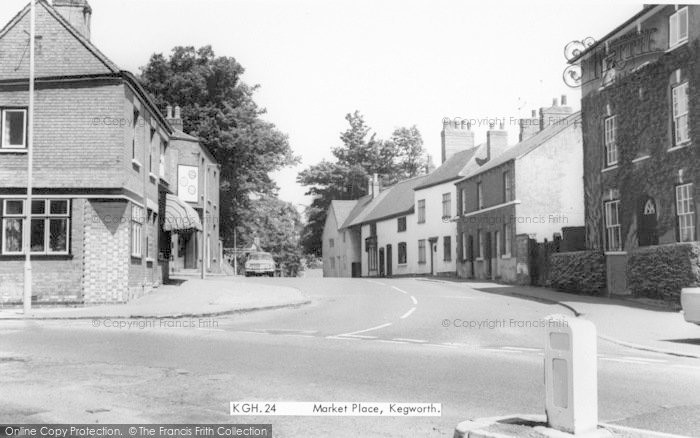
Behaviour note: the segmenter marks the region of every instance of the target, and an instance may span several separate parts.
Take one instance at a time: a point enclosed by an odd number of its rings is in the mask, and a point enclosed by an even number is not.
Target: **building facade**
[[[21,303],[23,290],[24,228],[30,227],[30,247],[33,270],[33,301],[53,303],[88,303],[125,302],[160,285],[167,274],[166,260],[161,253],[161,225],[167,215],[168,202],[164,196],[175,181],[166,164],[166,153],[174,130],[133,75],[122,70],[103,55],[89,40],[91,9],[86,1],[55,0],[52,6],[42,0],[36,4],[36,30],[39,37],[36,52],[36,66],[33,156],[33,195],[31,206],[27,201],[27,164],[28,60],[26,55],[29,26],[29,4],[0,31],[0,53],[4,54],[0,68],[0,179],[0,302]]]
[[[609,292],[620,293],[627,289],[625,271],[628,252],[638,247],[679,242],[696,241],[698,233],[696,216],[700,170],[700,158],[697,153],[699,111],[692,91],[700,84],[700,72],[698,68],[700,25],[700,7],[693,5],[649,5],[582,53],[571,62],[581,67],[586,225],[587,247],[604,250],[606,254]]]
[[[456,184],[459,215],[457,219],[457,268],[460,278],[496,279],[508,282],[529,282],[529,240],[543,241],[562,234],[562,228],[582,226],[584,222],[581,120],[579,113],[573,114],[562,96],[563,106],[555,100],[553,107],[540,109],[540,117],[521,121],[520,142],[496,156]]]

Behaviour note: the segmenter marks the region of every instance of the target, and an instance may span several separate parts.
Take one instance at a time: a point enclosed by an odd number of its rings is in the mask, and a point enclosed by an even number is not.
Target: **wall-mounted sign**
[[[182,201],[198,203],[198,186],[199,182],[198,175],[198,166],[178,165],[178,196]]]

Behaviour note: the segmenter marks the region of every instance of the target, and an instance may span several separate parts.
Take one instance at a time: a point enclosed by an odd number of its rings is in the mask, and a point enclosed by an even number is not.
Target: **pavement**
[[[577,316],[590,320],[596,325],[598,335],[601,339],[635,349],[700,359],[700,326],[686,322],[681,312],[661,305],[653,305],[647,301],[589,296],[566,293],[539,287],[505,285],[492,282],[465,281],[453,283],[485,292],[495,293],[546,302],[556,303],[566,308]],[[450,281],[448,280],[423,279],[426,281]]]
[[[483,418],[518,412],[538,414],[544,413],[543,357],[544,329],[535,327],[548,314],[573,312],[558,304],[527,297],[510,288],[508,294],[487,292],[465,284],[428,282],[410,279],[257,278],[243,280],[261,290],[271,286],[298,289],[312,301],[307,305],[261,312],[237,312],[204,320],[127,320],[144,324],[95,324],[85,320],[0,320],[0,421],[7,423],[272,423],[275,437],[391,437],[396,436],[453,437],[455,425],[468,418]],[[601,422],[697,437],[700,426],[700,362],[696,359],[640,351],[599,339],[598,351],[599,411]],[[230,402],[249,400],[319,402],[441,403],[441,417],[238,416],[230,414]]]
[[[168,318],[207,317],[258,310],[264,310],[308,304],[310,299],[297,288],[274,285],[264,285],[242,281],[239,277],[216,276],[205,280],[188,277],[173,277],[170,284],[160,286],[148,294],[124,304],[111,304],[76,307],[34,307],[28,317],[34,319],[84,319],[107,318]],[[0,309],[0,319],[25,319],[22,307]]]

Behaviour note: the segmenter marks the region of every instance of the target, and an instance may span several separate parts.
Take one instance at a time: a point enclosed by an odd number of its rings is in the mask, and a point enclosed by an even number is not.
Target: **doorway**
[[[658,219],[656,201],[651,197],[647,196],[643,196],[638,200],[637,211],[637,234],[639,246],[643,246],[658,245]]]
[[[392,244],[391,246],[390,244],[386,246],[386,275],[390,278],[393,274],[393,270],[392,263],[393,265],[392,256]]]
[[[490,232],[485,233],[484,249],[485,253],[484,255],[485,271],[485,275],[487,279],[492,279],[492,236]]]
[[[469,273],[468,277],[470,278],[474,278],[474,243],[473,236],[469,234],[468,241],[468,253],[469,269]]]
[[[379,276],[384,278],[385,274],[385,252],[384,248],[380,248],[379,251]]]
[[[501,236],[499,231],[494,231],[494,240],[493,259],[495,260],[493,264],[493,270],[494,278],[499,276],[499,259],[498,261],[500,246],[501,248]]]
[[[437,251],[437,237],[434,237],[429,239],[430,247],[430,272],[432,276],[436,275],[435,256],[435,255]]]

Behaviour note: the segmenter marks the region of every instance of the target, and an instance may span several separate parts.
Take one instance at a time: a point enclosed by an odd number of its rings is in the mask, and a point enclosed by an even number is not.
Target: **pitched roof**
[[[335,217],[338,228],[340,228],[347,219],[355,206],[359,200],[332,200],[331,204]]]
[[[480,174],[496,167],[511,160],[521,158],[539,147],[569,127],[577,124],[581,125],[581,113],[579,111],[547,127],[531,137],[507,149],[501,154],[469,173],[463,180]]]
[[[364,209],[372,200],[372,196],[365,196],[356,200],[356,202],[353,208],[350,212],[348,216],[339,229],[346,228],[350,227],[352,222],[362,213]]]
[[[467,165],[480,149],[485,147],[485,142],[470,149],[458,152],[453,155],[449,158],[439,167],[434,171],[425,177],[421,184],[415,187],[415,190],[426,188],[443,183],[458,179],[463,176],[463,171]]]
[[[414,207],[414,190],[416,186],[424,181],[427,176],[419,176],[399,182],[383,191],[374,199],[368,203],[366,208],[349,223],[350,226],[379,220],[407,213],[412,212]]]

